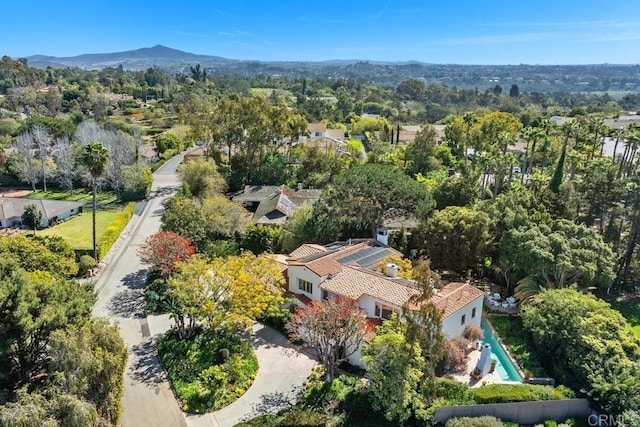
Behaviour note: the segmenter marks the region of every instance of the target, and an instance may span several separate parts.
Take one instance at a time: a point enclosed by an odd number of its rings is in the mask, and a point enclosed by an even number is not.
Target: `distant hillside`
[[[237,75],[247,77],[259,75],[269,75],[284,78],[352,78],[379,85],[396,85],[400,82],[412,78],[423,80],[426,84],[437,83],[451,87],[487,89],[499,85],[508,93],[512,84],[517,84],[520,91],[559,92],[608,92],[615,94],[640,91],[640,65],[597,64],[593,65],[478,65],[430,64],[413,61],[395,63],[357,60],[338,60],[314,62],[302,61],[242,61],[207,55],[194,54],[158,45],[153,47],[121,52],[98,54],[86,54],[64,58],[41,55],[27,57],[29,65],[40,68],[53,67],[74,67],[90,70],[121,66],[128,70],[144,70],[155,66],[168,73],[189,73],[189,67],[199,64],[206,69],[209,75]]]
[[[214,56],[199,55],[170,48],[160,45],[153,47],[121,52],[109,53],[84,54],[71,57],[56,57],[41,55],[32,56],[27,58],[30,65],[35,67],[44,68],[51,66],[76,67],[89,70],[98,70],[108,67],[117,67],[121,65],[126,70],[145,70],[150,67],[157,66],[162,69],[167,70],[181,69],[199,63],[204,66],[213,67],[223,64],[238,62],[236,61]]]

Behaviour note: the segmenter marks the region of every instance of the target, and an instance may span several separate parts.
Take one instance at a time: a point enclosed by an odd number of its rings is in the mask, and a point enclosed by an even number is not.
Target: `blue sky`
[[[640,63],[640,0],[513,0],[509,1],[451,0],[392,1],[388,0],[351,1],[300,1],[116,0],[70,0],[55,2],[49,0],[3,1],[0,29],[0,54],[16,58],[38,54],[57,56],[112,52],[162,45],[194,53],[214,55],[236,59],[271,60],[311,60],[352,59],[394,61],[415,60],[434,63],[478,64],[547,64]]]

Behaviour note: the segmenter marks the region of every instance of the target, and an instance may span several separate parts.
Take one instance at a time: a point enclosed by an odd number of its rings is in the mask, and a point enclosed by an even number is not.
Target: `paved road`
[[[199,416],[183,414],[171,390],[164,371],[158,361],[151,340],[171,327],[171,322],[167,315],[157,316],[147,316],[144,307],[143,289],[147,272],[135,252],[147,237],[159,230],[164,201],[175,194],[179,187],[179,180],[175,171],[183,157],[176,157],[155,173],[150,200],[137,206],[136,215],[106,258],[107,265],[98,277],[96,284],[98,300],[93,310],[94,316],[104,317],[117,322],[122,336],[129,349],[130,354],[126,371],[123,403],[124,410],[121,422],[122,427],[166,426],[215,427],[231,427],[241,421],[263,414],[276,412],[289,406],[293,403],[315,364],[313,359],[293,348],[283,335],[271,328],[258,324],[254,326],[253,341],[260,368],[253,385],[240,399],[220,411]]]
[[[149,202],[138,204],[135,216],[108,256],[108,263],[97,279],[96,288],[98,300],[92,312],[96,316],[105,317],[119,324],[121,334],[130,351],[126,372],[123,403],[124,410],[121,422],[122,427],[161,426],[185,426],[186,422],[151,345],[151,332],[144,308],[143,290],[145,282],[146,270],[139,260],[136,251],[148,236],[159,230],[164,201],[175,193],[180,188],[176,170],[183,157],[179,156],[169,161],[153,175],[152,193]]]

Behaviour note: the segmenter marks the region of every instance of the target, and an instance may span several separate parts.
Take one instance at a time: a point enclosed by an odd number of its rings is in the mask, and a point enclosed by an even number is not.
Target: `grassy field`
[[[615,300],[609,301],[612,307],[617,310],[626,318],[628,326],[635,334],[640,339],[640,297],[638,298],[632,298],[624,300],[618,301]]]
[[[39,190],[38,191],[29,193],[26,197],[32,198],[69,201],[88,203],[92,203],[92,194],[91,190],[85,189],[77,189],[73,191],[73,194],[66,190],[61,190],[53,189],[46,192]],[[110,204],[116,202],[116,197],[114,192],[110,191],[100,191],[97,196],[97,204]]]
[[[92,249],[92,215],[90,210],[86,210],[85,212],[75,216],[55,226],[37,232],[38,235],[44,236],[57,235],[62,237],[75,249]],[[100,240],[100,236],[117,217],[120,212],[115,210],[111,211],[98,210],[96,216],[96,226],[98,243]]]

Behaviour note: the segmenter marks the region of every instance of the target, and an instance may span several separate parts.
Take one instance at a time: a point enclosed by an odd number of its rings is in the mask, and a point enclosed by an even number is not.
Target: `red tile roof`
[[[484,297],[484,292],[481,290],[467,283],[455,282],[451,282],[438,291],[433,298],[434,304],[442,311],[443,319],[445,319],[480,297]]]
[[[346,296],[357,299],[364,295],[369,295],[380,300],[402,307],[411,297],[420,293],[418,289],[410,285],[401,279],[393,279],[379,273],[363,268],[355,266],[342,266],[341,271],[320,284],[320,288],[336,294]]]

